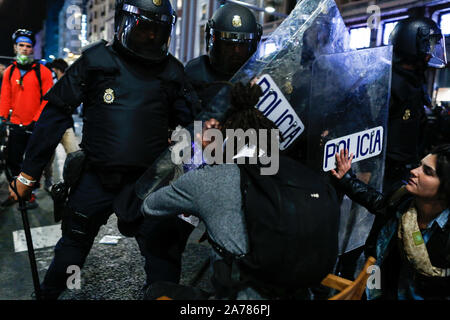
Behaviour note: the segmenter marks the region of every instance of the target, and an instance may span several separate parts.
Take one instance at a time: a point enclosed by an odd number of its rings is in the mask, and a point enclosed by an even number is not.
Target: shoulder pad
[[[107,46],[107,42],[105,40],[101,40],[85,48],[82,54],[82,56],[86,63],[87,70],[102,70],[109,73],[113,73],[118,72],[119,68],[113,58],[112,52],[110,50]]]
[[[184,76],[184,67],[183,65],[178,59],[171,55],[169,55],[168,62],[164,71],[162,75],[162,78],[167,81],[183,82]]]
[[[105,47],[107,43],[107,41],[103,40],[99,40],[99,41],[92,43],[82,48],[82,52],[84,55],[84,53],[93,49],[97,47]]]

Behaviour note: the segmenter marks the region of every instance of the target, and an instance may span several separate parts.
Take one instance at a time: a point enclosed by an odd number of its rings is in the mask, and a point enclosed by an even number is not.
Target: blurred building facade
[[[86,5],[87,25],[87,40],[91,43],[103,39],[109,41],[113,40],[114,34],[114,20],[115,4],[115,0],[88,0]]]
[[[423,16],[433,18],[450,36],[450,1],[446,0],[335,0],[350,31],[351,46],[355,49],[387,45],[389,36],[397,21],[410,16]],[[184,63],[198,56],[206,53],[205,32],[205,25],[219,7],[227,2],[241,3],[253,10],[257,19],[263,26],[263,42],[282,22],[300,0],[171,0],[173,6],[176,10],[178,19],[173,31],[170,52]],[[83,46],[101,39],[112,41],[114,34],[114,22],[115,0],[64,0],[64,4],[59,13],[58,38],[58,56],[70,59],[69,55],[76,58],[79,54]],[[43,38],[45,58],[56,50],[50,46],[55,43],[55,26],[46,22]],[[450,87],[450,76],[446,70],[436,72],[432,75],[433,81],[430,81],[430,92],[435,91],[436,83]],[[61,0],[48,0],[52,5],[48,7],[48,21],[55,18],[56,2],[61,4]],[[450,37],[446,36],[447,48],[450,48]],[[81,10],[75,11],[76,6]]]
[[[82,43],[82,31],[83,9],[83,0],[65,0],[63,5],[59,13],[59,32],[58,53],[58,57],[65,58],[70,61],[72,61],[79,57],[81,53]]]

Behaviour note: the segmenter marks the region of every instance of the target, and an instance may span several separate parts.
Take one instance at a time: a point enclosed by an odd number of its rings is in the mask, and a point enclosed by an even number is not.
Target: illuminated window
[[[202,10],[202,15],[201,20],[203,20],[207,19],[207,4],[203,4],[202,7],[201,12]]]
[[[444,35],[449,35],[450,33],[450,12],[441,15],[440,23],[440,27]]]
[[[395,27],[398,22],[399,21],[394,21],[396,22],[389,22],[384,24],[383,37],[383,43],[384,45],[388,45],[389,43],[389,37],[391,33]]]
[[[350,47],[353,49],[357,49],[366,48],[370,47],[370,42],[371,32],[370,28],[366,27],[362,27],[360,28],[356,28],[350,29]]]

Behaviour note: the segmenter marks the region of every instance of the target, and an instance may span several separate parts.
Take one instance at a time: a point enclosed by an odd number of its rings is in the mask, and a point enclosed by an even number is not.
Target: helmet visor
[[[427,64],[431,67],[436,68],[445,68],[447,64],[446,50],[445,43],[445,38],[441,35],[432,35],[430,38],[430,49],[428,53],[430,59]]]
[[[209,53],[212,65],[217,69],[223,73],[232,75],[236,73],[255,52],[257,48],[257,44],[258,40],[254,37],[250,37],[251,34],[223,33],[224,32],[213,32],[211,36],[211,44]],[[230,34],[230,38],[226,36]]]
[[[145,59],[155,61],[160,60],[168,54],[171,33],[172,31],[172,24],[167,23],[154,20],[144,16],[139,16],[132,14],[124,14],[121,22],[119,26],[117,36],[122,45],[133,53]]]

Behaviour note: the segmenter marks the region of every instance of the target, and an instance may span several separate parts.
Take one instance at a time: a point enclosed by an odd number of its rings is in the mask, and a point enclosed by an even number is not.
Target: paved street
[[[91,252],[81,273],[81,288],[77,290],[67,290],[60,299],[95,300],[133,300],[142,298],[141,288],[145,280],[145,274],[143,268],[144,262],[134,238],[128,238],[122,237],[116,245],[98,243],[106,235],[121,236],[117,228],[117,219],[113,214],[106,225],[102,227],[95,241]],[[17,204],[10,207],[0,209],[0,300],[27,300],[32,299],[33,285],[26,246],[24,239],[22,220]],[[53,256],[53,249],[60,235],[60,225],[55,223],[53,217],[53,202],[45,190],[39,189],[36,194],[39,207],[33,210],[29,210],[29,216],[38,267],[39,275],[41,282]],[[199,244],[197,241],[203,233],[204,228],[202,223],[191,235],[183,257],[182,284],[187,284],[193,279],[200,268],[209,255],[210,246],[206,243]],[[60,180],[65,156],[64,149],[59,144],[53,169],[54,183]],[[0,201],[7,197],[7,185],[5,175],[0,175]],[[209,269],[199,282],[198,287],[209,290]],[[76,130],[79,137],[79,125]]]

